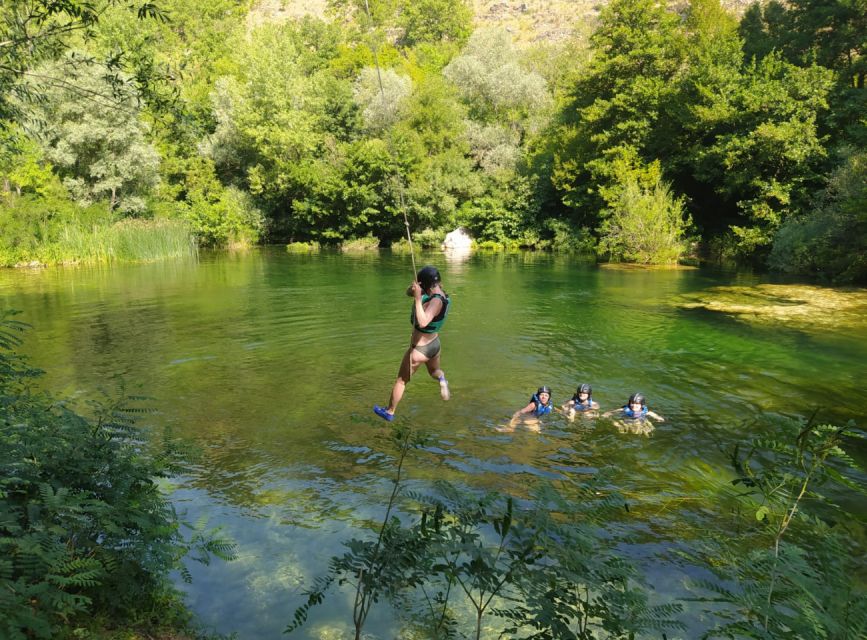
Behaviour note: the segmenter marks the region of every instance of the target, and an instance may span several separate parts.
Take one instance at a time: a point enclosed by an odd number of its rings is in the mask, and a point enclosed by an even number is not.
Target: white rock
[[[470,237],[465,229],[459,227],[446,235],[442,245],[442,249],[447,250],[455,250],[460,252],[467,251],[472,247],[472,238]]]

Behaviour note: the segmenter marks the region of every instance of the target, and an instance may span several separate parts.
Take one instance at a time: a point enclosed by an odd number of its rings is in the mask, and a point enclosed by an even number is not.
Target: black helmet
[[[576,396],[582,393],[587,393],[588,395],[592,395],[592,388],[590,384],[584,383],[579,386],[576,391]]]
[[[550,397],[552,395],[551,390],[548,386],[544,385],[540,387],[539,387],[536,393],[537,396],[543,393],[547,393]]]
[[[428,265],[419,270],[417,275],[417,279],[423,290],[428,291],[436,284],[441,281],[440,273],[435,267]]]
[[[643,394],[637,392],[632,394],[629,398],[628,403],[629,404],[637,403],[643,406],[646,406],[646,400]]]

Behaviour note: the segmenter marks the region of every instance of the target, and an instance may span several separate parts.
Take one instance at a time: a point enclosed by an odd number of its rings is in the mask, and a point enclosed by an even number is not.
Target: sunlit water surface
[[[196,446],[201,454],[190,476],[178,478],[174,501],[191,522],[206,515],[210,525],[220,525],[239,543],[237,561],[192,567],[194,583],[182,586],[192,607],[209,628],[243,638],[279,638],[306,586],[349,537],[369,535],[390,493],[394,462],[385,424],[371,413],[371,404],[385,402],[408,337],[410,258],[388,254],[296,256],[271,249],[240,255],[202,255],[198,261],[98,268],[0,271],[2,307],[22,310],[21,319],[33,325],[24,349],[35,365],[47,370],[46,386],[84,401],[125,381],[127,392],[148,395],[159,412],[146,422]],[[809,415],[818,407],[823,419],[864,423],[867,326],[856,320],[867,307],[867,291],[849,291],[855,322],[835,322],[833,310],[813,326],[690,307],[696,296],[712,297],[725,286],[748,298],[767,278],[690,269],[653,271],[606,269],[551,255],[478,256],[455,262],[435,253],[421,260],[438,264],[454,305],[442,336],[443,362],[454,397],[443,404],[436,384],[423,374],[412,381],[399,411],[399,421],[430,433],[430,447],[410,454],[407,485],[425,489],[437,478],[524,495],[535,481],[588,477],[601,468],[613,467],[613,481],[633,504],[616,527],[633,531],[632,542],[622,548],[642,566],[659,602],[685,595],[685,579],[705,574],[677,559],[674,550],[689,544],[682,522],[704,517],[714,527],[714,505],[696,496],[730,479],[727,451],[750,432],[758,415]],[[644,391],[651,407],[667,419],[648,437],[621,432],[608,420],[569,422],[553,416],[539,433],[497,431],[539,384],[551,385],[556,403],[565,402],[580,382],[590,382],[603,409],[622,405],[632,391]],[[312,638],[350,637],[351,593],[337,589],[297,636]],[[378,638],[398,637],[401,623],[385,604],[378,604],[365,629]],[[864,535],[865,506],[849,498],[856,535]],[[690,614],[688,636],[696,635],[708,621]]]

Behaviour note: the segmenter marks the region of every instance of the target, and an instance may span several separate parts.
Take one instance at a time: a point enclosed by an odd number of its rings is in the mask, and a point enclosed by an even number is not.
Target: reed
[[[73,224],[64,225],[56,233],[39,238],[27,246],[0,246],[0,266],[21,266],[33,264],[48,265],[81,263],[148,262],[171,258],[188,257],[196,254],[197,248],[189,227],[183,222],[165,219],[151,220],[127,219],[107,225],[94,225],[88,228]]]

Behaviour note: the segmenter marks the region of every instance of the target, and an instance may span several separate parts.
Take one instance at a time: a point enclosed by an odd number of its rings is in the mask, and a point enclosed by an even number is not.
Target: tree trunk
[[[114,211],[117,205],[116,191],[116,187],[112,187],[111,199],[110,206],[110,211]]]

